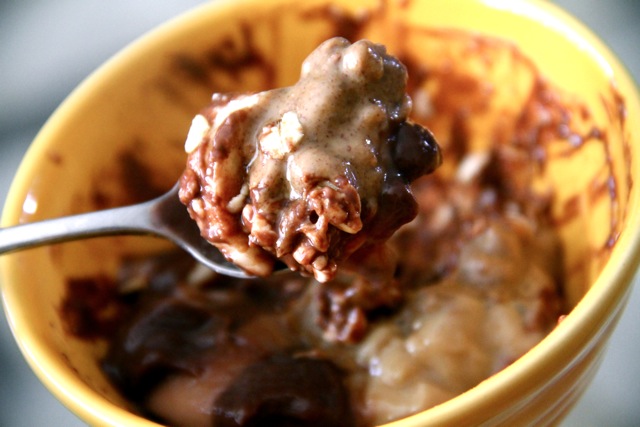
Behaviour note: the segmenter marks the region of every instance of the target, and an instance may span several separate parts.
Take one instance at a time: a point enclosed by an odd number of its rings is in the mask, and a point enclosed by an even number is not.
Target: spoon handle
[[[4,228],[0,228],[0,254],[42,245],[99,236],[125,234],[158,234],[153,231],[150,219],[152,204],[147,202],[141,204],[116,208],[23,224]]]
[[[145,235],[153,235],[166,238],[190,253],[194,258],[220,274],[240,278],[250,278],[249,274],[227,260],[219,250],[202,238],[196,222],[191,219],[187,210],[178,198],[178,183],[169,192],[155,199],[140,204],[86,213],[3,228],[0,228],[0,254],[42,245],[99,236],[128,234]]]

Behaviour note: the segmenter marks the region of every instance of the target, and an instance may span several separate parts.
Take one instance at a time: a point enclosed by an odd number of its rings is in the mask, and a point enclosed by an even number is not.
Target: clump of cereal
[[[206,239],[219,248],[227,258],[252,274],[263,276],[271,274],[275,260],[280,260],[292,269],[313,275],[318,281],[327,282],[335,276],[338,265],[362,248],[380,245],[398,228],[416,215],[416,204],[409,187],[411,181],[434,170],[441,162],[439,147],[430,132],[418,125],[406,122],[412,103],[406,92],[406,68],[381,45],[362,40],[352,44],[342,38],[332,38],[321,45],[303,62],[300,80],[293,86],[252,94],[214,96],[211,104],[194,120],[185,145],[189,158],[181,183],[180,197]]]

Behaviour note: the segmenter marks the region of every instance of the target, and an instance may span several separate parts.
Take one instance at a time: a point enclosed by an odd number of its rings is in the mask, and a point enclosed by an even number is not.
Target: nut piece
[[[265,154],[273,159],[282,160],[288,154],[294,151],[303,138],[304,135],[302,126],[295,112],[290,111],[283,114],[282,119],[277,123],[263,127],[261,135],[259,136],[260,150]]]
[[[185,152],[189,154],[193,152],[200,144],[203,140],[211,127],[209,123],[205,117],[199,114],[194,117],[185,142]]]

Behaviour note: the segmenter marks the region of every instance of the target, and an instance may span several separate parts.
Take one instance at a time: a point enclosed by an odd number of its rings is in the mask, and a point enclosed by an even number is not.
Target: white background
[[[131,41],[160,23],[202,2],[197,0],[108,0],[0,0],[0,203],[4,200],[11,180],[27,147],[37,131],[53,110],[80,81],[107,59]],[[640,426],[640,286],[635,286],[629,305],[612,339],[601,369],[584,396],[565,422],[563,426]],[[0,427],[64,426],[69,427],[84,425],[50,395],[33,375],[20,355],[2,314],[0,318]],[[636,79],[640,81],[640,29],[640,3],[636,0],[557,0],[558,4],[566,8],[590,26],[617,52]]]

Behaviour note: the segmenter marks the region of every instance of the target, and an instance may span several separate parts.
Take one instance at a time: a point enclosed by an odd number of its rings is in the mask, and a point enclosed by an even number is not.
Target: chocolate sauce
[[[226,90],[225,86],[219,82],[222,77],[237,81],[244,72],[255,70],[261,77],[260,88],[272,88],[275,84],[275,70],[273,65],[255,45],[253,26],[247,22],[240,25],[240,37],[228,36],[223,38],[205,51],[203,55],[196,57],[181,53],[172,54],[170,68],[187,82],[202,87],[209,93],[221,92]],[[178,92],[171,90],[172,84],[160,85],[166,88],[165,92],[169,93],[173,97],[180,96]]]
[[[148,201],[165,193],[168,189],[160,185],[152,169],[141,160],[136,151],[141,145],[135,142],[132,149],[119,152],[116,161],[117,167],[111,170],[101,172],[96,178],[90,194],[91,205],[94,210],[106,209],[118,206],[129,205]],[[114,193],[109,191],[112,187],[101,184],[106,178],[113,182],[122,183],[122,188],[127,190]]]
[[[127,306],[120,298],[117,285],[113,279],[102,276],[86,278],[72,278],[68,280],[64,299],[59,310],[65,329],[70,335],[87,340],[93,340],[112,336],[115,331],[119,328],[122,317],[128,310]]]

